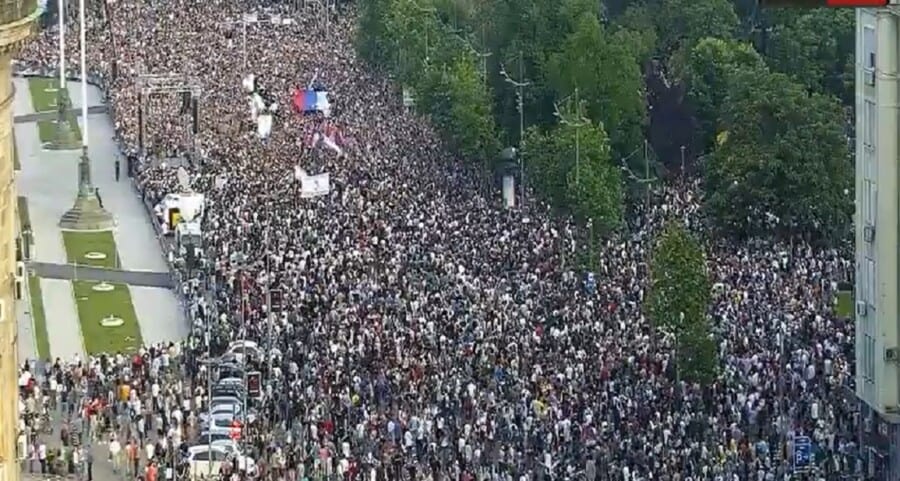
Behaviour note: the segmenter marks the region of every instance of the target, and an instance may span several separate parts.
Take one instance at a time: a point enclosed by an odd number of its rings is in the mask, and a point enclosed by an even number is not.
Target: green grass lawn
[[[39,138],[42,144],[46,144],[55,140],[57,122],[54,120],[41,120],[37,122]],[[74,135],[74,139],[79,142],[81,141],[81,135],[80,128],[73,114],[69,119],[69,123]]]
[[[86,232],[64,231],[62,232],[68,263],[73,264],[107,268],[118,268],[117,253],[112,231]],[[89,259],[85,257],[87,253],[98,252],[106,255],[105,259]]]
[[[57,105],[57,90],[59,86],[58,78],[51,78],[32,77],[28,79],[29,90],[35,112],[41,112],[56,111]]]
[[[35,339],[38,357],[42,360],[52,359],[51,356],[48,331],[39,277],[29,274],[28,281],[32,319]]]
[[[839,291],[837,294],[837,300],[835,308],[835,314],[839,317],[845,319],[854,319],[853,293],[850,291]]]
[[[90,355],[97,355],[103,353],[131,353],[136,351],[142,344],[140,329],[132,303],[128,286],[123,284],[111,284],[116,288],[108,292],[99,292],[92,289],[98,282],[92,281],[73,281],[73,288],[86,352]],[[101,324],[102,320],[111,316],[122,319],[123,325],[115,327],[106,327]]]
[[[57,94],[58,80],[50,78],[30,78],[28,83],[30,94],[35,112],[55,112],[57,109]],[[56,129],[56,120],[42,120],[38,122],[39,139],[42,143],[53,142]],[[68,117],[69,124],[73,131],[75,139],[80,141],[81,134],[77,119],[73,114]]]

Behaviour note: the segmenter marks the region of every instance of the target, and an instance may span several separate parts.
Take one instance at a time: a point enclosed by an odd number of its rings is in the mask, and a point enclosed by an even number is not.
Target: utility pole
[[[686,146],[682,145],[681,145],[680,149],[681,155],[681,175],[684,176],[685,172],[685,154]]]
[[[520,189],[523,208],[525,204],[525,164],[524,149],[525,145],[524,138],[524,108],[523,104],[524,88],[529,86],[532,83],[524,79],[524,69],[523,56],[520,50],[518,55],[519,73],[519,79],[515,80],[509,76],[501,62],[500,67],[500,73],[506,82],[517,89],[517,100],[519,116],[520,137],[519,142],[520,185]]]
[[[266,227],[265,238],[266,259],[265,263],[266,275],[266,294],[267,336],[268,351],[267,356],[267,375],[271,380],[273,358],[272,353],[274,346],[273,331],[274,315],[272,305],[272,293],[271,288],[272,282],[270,260],[271,256],[270,241],[270,229]],[[271,221],[272,211],[272,198],[270,192],[267,197],[267,216]]]
[[[431,24],[426,22],[425,35],[425,63],[426,69],[430,69],[430,28]],[[433,7],[423,7],[414,1],[413,0],[412,4],[416,10],[422,13],[435,14],[437,10]]]
[[[644,168],[643,178],[637,175],[628,167],[628,159],[629,159],[640,152],[641,148],[636,149],[626,157],[620,160],[620,169],[625,172],[628,179],[632,181],[646,186],[646,196],[645,200],[647,209],[649,215],[649,208],[651,201],[651,184],[655,179],[651,176],[649,160],[649,144],[647,140],[644,140],[643,146]]]
[[[576,180],[576,187],[580,188],[580,128],[590,124],[590,120],[582,115],[582,107],[579,95],[579,89],[576,87],[573,94],[575,103],[575,119],[566,118],[571,114],[562,112],[558,104],[554,104],[555,109],[554,114],[559,120],[561,124],[575,128],[575,145],[576,153],[575,158]],[[569,97],[563,100],[568,101]]]
[[[647,181],[646,186],[646,204],[649,215],[650,199],[650,188],[649,181],[650,177],[649,158],[649,147],[648,142],[645,138],[644,143],[644,165],[645,167],[644,180]]]

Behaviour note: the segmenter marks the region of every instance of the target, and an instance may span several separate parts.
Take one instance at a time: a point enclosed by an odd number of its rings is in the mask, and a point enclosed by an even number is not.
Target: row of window
[[[865,258],[865,260],[859,264],[857,273],[858,277],[858,290],[856,299],[860,301],[864,301],[874,309],[877,292],[876,285],[876,265],[874,260],[870,258]]]
[[[869,383],[874,382],[875,376],[875,360],[876,350],[875,337],[865,333],[863,341],[863,349],[861,363],[862,376],[865,381]]]
[[[863,37],[863,44],[862,48],[863,52],[863,57],[865,61],[863,68],[870,71],[874,71],[876,64],[876,52],[877,40],[874,26],[870,25],[864,26]]]

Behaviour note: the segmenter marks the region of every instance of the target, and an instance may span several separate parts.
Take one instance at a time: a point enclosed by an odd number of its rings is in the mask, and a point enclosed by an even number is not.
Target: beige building
[[[897,201],[900,188],[900,141],[900,112],[897,107],[900,96],[900,9],[893,0],[888,8],[857,10],[856,51],[856,272],[855,304],[856,324],[856,393],[860,401],[860,458],[865,478],[875,481],[900,481],[900,352],[900,258],[897,254],[900,241],[900,208]]]
[[[17,326],[14,307],[16,282],[15,278],[16,258],[16,198],[12,141],[13,101],[14,89],[12,84],[10,63],[18,48],[34,34],[39,13],[36,0],[0,0],[0,82],[0,267],[0,341],[0,421],[0,481],[18,481],[20,472],[16,449],[18,418],[17,376]]]

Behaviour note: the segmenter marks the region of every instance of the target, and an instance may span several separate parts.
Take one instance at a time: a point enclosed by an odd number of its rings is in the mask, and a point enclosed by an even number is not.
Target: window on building
[[[877,296],[876,271],[876,264],[874,260],[868,257],[866,260],[866,273],[865,271],[867,288],[867,300],[870,306],[869,308],[874,310],[875,308]]]
[[[863,199],[862,198],[863,204],[862,208],[866,225],[876,226],[877,210],[877,183],[871,180],[865,180],[863,183],[864,188]]]
[[[875,338],[866,333],[864,340],[863,351],[863,378],[868,382],[873,382],[875,377]]]
[[[874,148],[876,141],[877,119],[877,108],[874,101],[866,100],[864,104],[864,120],[863,131],[864,145],[870,149]],[[869,176],[870,169],[874,174],[874,166],[875,164],[874,159],[866,157],[866,162],[872,164],[872,167],[866,169],[866,176],[871,179],[875,179],[875,175]]]
[[[861,301],[868,302],[868,295],[867,278],[865,274],[865,269],[863,259],[859,258],[857,261],[857,268],[856,277],[857,281],[856,294],[856,300]]]
[[[863,34],[863,48],[864,62],[863,66],[866,71],[874,71],[876,67],[876,37],[875,28],[872,26],[865,26]]]

